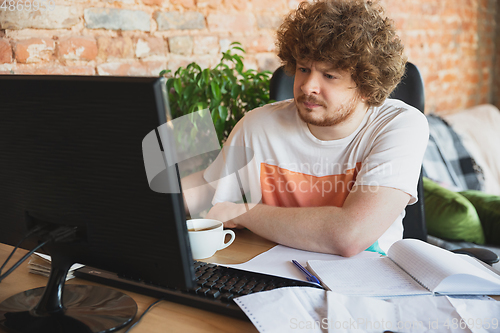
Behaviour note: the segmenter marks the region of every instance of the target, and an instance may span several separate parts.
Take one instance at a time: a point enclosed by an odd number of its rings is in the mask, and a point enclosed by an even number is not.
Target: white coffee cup
[[[226,248],[235,240],[235,233],[231,230],[223,230],[223,223],[219,221],[210,219],[194,219],[186,221],[193,259],[204,259],[213,256],[216,251]],[[225,242],[225,237],[227,234],[231,234],[231,239],[227,242]]]

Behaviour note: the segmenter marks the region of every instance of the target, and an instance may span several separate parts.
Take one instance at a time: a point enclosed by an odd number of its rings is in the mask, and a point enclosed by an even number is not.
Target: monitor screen
[[[142,143],[145,136],[170,118],[165,82],[162,78],[58,76],[26,76],[0,75],[0,152],[0,242],[15,245],[31,227],[41,224],[52,226],[77,226],[77,233],[74,241],[51,245],[42,249],[49,254],[62,256],[67,260],[170,286],[192,287],[194,275],[181,193],[158,193],[150,189],[146,175]],[[39,240],[34,237],[23,242],[22,247],[32,250]],[[168,181],[179,183],[178,172],[169,172]],[[173,148],[163,144],[164,151]]]

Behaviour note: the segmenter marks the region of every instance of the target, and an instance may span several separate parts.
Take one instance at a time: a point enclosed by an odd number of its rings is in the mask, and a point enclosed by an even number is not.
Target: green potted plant
[[[236,123],[243,117],[245,113],[257,107],[262,106],[270,102],[269,93],[269,84],[272,73],[268,71],[259,72],[253,69],[244,70],[243,61],[244,57],[236,52],[246,53],[239,42],[234,42],[228,51],[222,53],[222,57],[220,61],[215,67],[204,69],[194,62],[184,67],[178,68],[173,75],[171,70],[163,70],[160,75],[170,77],[167,81],[167,86],[172,114],[173,118],[188,114],[208,108],[220,143],[223,143]],[[193,117],[193,127],[190,132],[193,138],[196,134],[196,123]],[[185,142],[185,138],[177,138],[177,140]]]

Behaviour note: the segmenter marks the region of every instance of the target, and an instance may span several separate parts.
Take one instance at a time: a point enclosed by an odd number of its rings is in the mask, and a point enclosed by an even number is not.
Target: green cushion
[[[485,244],[485,239],[482,226],[477,212],[472,203],[466,198],[462,194],[448,190],[425,177],[423,178],[425,212],[428,234],[433,236],[449,240],[473,242],[479,244]]]
[[[500,245],[500,196],[488,194],[479,191],[471,190],[459,192],[470,201],[474,206],[481,222],[486,241],[487,244]]]

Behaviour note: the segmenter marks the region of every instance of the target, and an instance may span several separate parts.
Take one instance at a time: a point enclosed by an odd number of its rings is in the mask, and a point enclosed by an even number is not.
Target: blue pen
[[[296,260],[292,260],[292,262],[302,273],[306,275],[306,277],[307,281],[319,284],[321,284],[319,280],[313,275],[305,268],[298,262]]]

